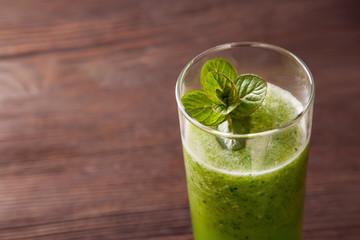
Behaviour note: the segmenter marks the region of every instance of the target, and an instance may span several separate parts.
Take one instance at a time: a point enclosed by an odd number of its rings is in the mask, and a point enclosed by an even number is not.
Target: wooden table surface
[[[190,218],[174,90],[176,79],[187,62],[200,52],[221,43],[247,40],[271,43],[288,49],[305,61],[313,73],[316,84],[316,95],[313,130],[308,175],[303,240],[360,239],[360,112],[360,1],[328,0],[259,1],[213,0],[202,1],[140,0],[75,0],[57,1],[35,0],[0,0],[0,232],[0,240],[31,239],[89,239],[192,240]]]

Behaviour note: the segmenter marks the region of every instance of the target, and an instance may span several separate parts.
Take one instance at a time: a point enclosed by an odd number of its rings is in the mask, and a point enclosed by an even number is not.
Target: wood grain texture
[[[0,239],[115,239],[186,240],[192,239],[176,104],[174,97],[174,87],[178,74],[188,61],[202,51],[221,43],[248,40],[272,43],[288,49],[304,60],[310,68],[316,81],[316,95],[312,141],[311,146],[304,223],[304,240],[360,239],[360,161],[359,156],[360,86],[359,77],[360,55],[360,5],[358,1],[329,0],[299,1],[254,1],[216,0],[193,1],[143,0],[25,1],[0,0],[0,233]]]

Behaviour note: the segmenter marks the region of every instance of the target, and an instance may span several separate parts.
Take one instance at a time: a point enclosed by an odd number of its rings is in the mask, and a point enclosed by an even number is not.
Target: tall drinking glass
[[[237,240],[241,239],[254,240],[270,239],[279,240],[292,240],[301,239],[305,184],[309,142],[311,131],[314,90],[313,78],[308,68],[298,57],[286,50],[269,44],[249,42],[240,42],[221,45],[203,52],[188,63],[179,76],[176,86],[176,96],[178,107],[189,198],[194,236],[195,240]],[[182,96],[193,90],[201,90],[200,77],[202,67],[208,60],[223,58],[230,62],[240,74],[251,73],[262,77],[268,84],[267,94],[263,103],[247,120],[248,134],[234,134],[221,132],[213,128],[202,125],[186,112],[181,101]],[[237,150],[228,149],[219,144],[219,138],[223,141],[236,141],[242,143],[242,147]]]

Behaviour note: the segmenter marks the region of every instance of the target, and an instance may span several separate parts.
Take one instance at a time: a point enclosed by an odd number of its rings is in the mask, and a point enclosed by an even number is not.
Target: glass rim
[[[258,42],[253,42],[247,41],[245,42],[235,42],[222,44],[209,49],[204,51],[192,59],[184,68],[181,72],[177,80],[175,90],[175,94],[178,107],[187,120],[196,126],[205,131],[211,134],[227,138],[251,138],[275,134],[283,131],[293,126],[301,120],[306,114],[312,106],[314,100],[315,90],[314,82],[313,77],[309,69],[305,63],[298,57],[294,54],[287,50],[283,48],[270,44]],[[305,71],[308,78],[311,86],[311,90],[309,98],[302,111],[294,118],[286,124],[276,128],[265,131],[253,133],[243,134],[226,133],[211,128],[202,124],[195,119],[187,113],[182,103],[180,93],[180,85],[185,74],[190,66],[194,63],[198,62],[202,58],[210,53],[220,50],[228,49],[238,47],[244,47],[244,46],[260,48],[271,50],[273,51],[289,57],[296,61]]]

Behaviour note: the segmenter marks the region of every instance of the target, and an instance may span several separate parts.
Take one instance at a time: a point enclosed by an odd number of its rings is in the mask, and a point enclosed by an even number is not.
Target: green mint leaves
[[[255,75],[249,74],[237,76],[238,75],[234,67],[227,61],[223,59],[215,59],[207,62],[203,67],[201,73],[201,83],[203,91],[193,91],[186,94],[182,97],[182,102],[186,110],[191,116],[204,125],[211,126],[217,126],[221,123],[230,118],[240,119],[248,116],[254,112],[261,104],[265,97],[267,88],[266,82],[261,78]]]
[[[204,82],[207,76],[207,73],[210,72],[214,72],[221,73],[228,77],[229,79],[233,79],[233,80],[238,77],[238,75],[235,68],[227,61],[223,59],[216,59],[208,61],[205,65],[204,63],[204,65],[201,72],[201,85],[203,90],[204,88]]]
[[[261,104],[265,97],[267,89],[267,85],[265,81],[261,78],[255,75],[249,74],[241,75],[235,80],[235,85],[238,90],[240,102],[234,111],[231,112],[232,117],[239,118],[246,117],[253,113]]]
[[[214,111],[213,108],[214,104],[215,103],[210,100],[209,99],[205,92],[201,91],[193,91],[188,93],[182,98],[182,102],[186,110],[190,115],[201,123],[208,126],[215,126],[226,120],[226,115],[223,115]]]
[[[186,94],[182,97],[182,102],[185,109],[189,114],[203,125],[210,126],[222,132],[235,133],[248,133],[249,129],[249,122],[248,118],[261,104],[265,97],[267,89],[267,84],[263,79],[255,75],[251,74],[238,75],[236,70],[226,59],[214,59],[205,63],[201,72],[201,84],[203,91],[193,91]],[[235,139],[218,138],[217,139],[220,145],[224,148],[235,150],[242,149],[245,143]]]

